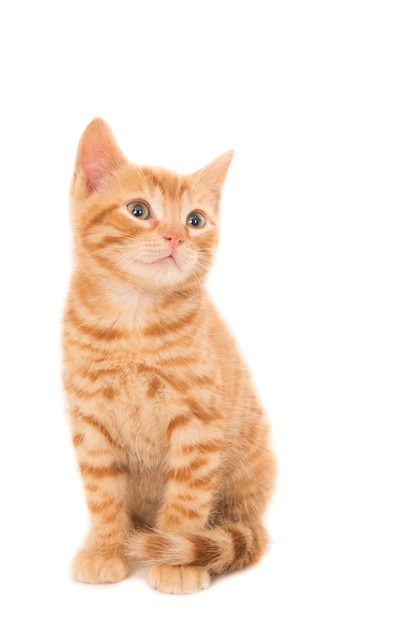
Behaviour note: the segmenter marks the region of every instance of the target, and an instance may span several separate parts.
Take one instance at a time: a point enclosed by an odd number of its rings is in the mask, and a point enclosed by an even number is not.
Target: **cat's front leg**
[[[91,528],[83,548],[77,554],[73,562],[73,577],[79,582],[95,583],[116,582],[127,577],[131,569],[130,559],[125,553],[125,539],[130,534],[131,524],[127,509],[128,471],[126,455],[99,419],[75,409],[73,413],[73,440],[82,477],[91,521]]]
[[[183,537],[199,532],[206,527],[212,507],[214,494],[217,488],[222,444],[222,433],[213,417],[207,416],[201,411],[190,414],[180,414],[173,417],[169,424],[168,430],[170,446],[169,465],[165,499],[157,520],[157,529],[166,544],[166,536],[171,536],[173,543],[179,535],[181,544]],[[148,572],[148,579],[152,587],[165,592],[174,593],[192,593],[208,587],[210,582],[210,575],[206,568],[187,563],[189,556],[185,554],[184,565],[168,564],[150,564]],[[190,549],[186,546],[186,552]]]

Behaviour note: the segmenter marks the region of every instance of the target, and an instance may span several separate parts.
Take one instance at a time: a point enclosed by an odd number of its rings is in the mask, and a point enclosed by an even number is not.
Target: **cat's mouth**
[[[175,266],[179,267],[176,258],[172,255],[174,254],[170,254],[168,255],[160,258],[151,263],[155,265],[172,266],[176,265]]]

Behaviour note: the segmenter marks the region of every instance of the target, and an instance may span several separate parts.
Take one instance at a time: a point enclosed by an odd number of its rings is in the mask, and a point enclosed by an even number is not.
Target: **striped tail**
[[[257,562],[265,552],[269,544],[269,538],[260,522],[231,522],[193,533],[166,532],[157,530],[149,531],[137,531],[128,540],[127,546],[129,555],[151,565],[187,565],[205,568],[213,574],[219,574],[223,572],[238,569]]]

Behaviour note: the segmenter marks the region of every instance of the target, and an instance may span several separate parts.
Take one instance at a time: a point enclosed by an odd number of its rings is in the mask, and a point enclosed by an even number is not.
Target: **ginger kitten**
[[[105,121],[94,119],[84,132],[79,144],[71,190],[71,217],[74,236],[75,265],[64,317],[64,380],[75,447],[92,525],[84,546],[73,560],[74,579],[90,583],[115,582],[130,575],[133,558],[147,563],[150,586],[167,593],[189,593],[208,587],[211,575],[232,570],[257,562],[269,545],[261,519],[273,489],[275,465],[269,442],[269,427],[236,344],[210,300],[204,285],[217,246],[220,195],[233,152],[227,152],[192,175],[179,175],[161,168],[137,166],[126,161]]]

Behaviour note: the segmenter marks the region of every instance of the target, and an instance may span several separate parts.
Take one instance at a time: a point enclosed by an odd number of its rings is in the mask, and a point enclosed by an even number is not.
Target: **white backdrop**
[[[393,2],[380,0],[284,1],[84,1],[63,3],[27,1],[3,2],[0,10],[1,108],[0,130],[1,188],[1,530],[2,624],[74,624],[216,624],[309,625],[394,624],[394,369],[394,277],[395,58]],[[71,266],[67,198],[77,142],[86,124],[96,115],[106,118],[130,160],[161,165],[190,173],[229,148],[237,150],[224,190],[222,240],[209,287],[247,357],[272,424],[281,473],[268,521],[273,539],[270,555],[255,568],[217,580],[210,589],[195,596],[176,597],[159,594],[148,587],[143,569],[119,585],[94,587],[76,584],[70,580],[69,563],[87,528],[87,517],[67,425],[61,388],[60,321]]]

